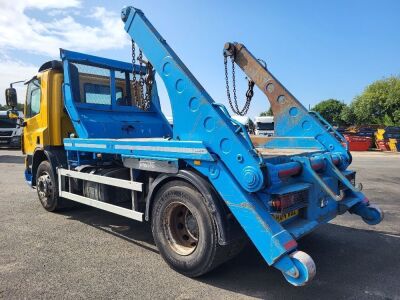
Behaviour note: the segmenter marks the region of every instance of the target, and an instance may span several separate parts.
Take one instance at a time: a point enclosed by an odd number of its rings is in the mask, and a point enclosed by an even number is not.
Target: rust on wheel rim
[[[186,256],[194,252],[198,244],[199,239],[199,235],[198,224],[196,218],[192,213],[187,206],[180,202],[173,202],[168,205],[163,215],[163,224],[164,234],[166,235],[168,242],[170,246],[177,254]]]

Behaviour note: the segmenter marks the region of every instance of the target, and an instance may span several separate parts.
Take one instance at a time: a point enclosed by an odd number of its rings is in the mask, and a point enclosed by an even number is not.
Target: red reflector
[[[296,197],[299,196],[295,193],[293,194],[287,194],[279,196],[277,199],[272,201],[272,206],[278,209],[284,209],[291,206],[297,202],[298,200],[302,200],[302,197]]]
[[[281,204],[280,200],[275,200],[271,201],[271,206],[276,210],[280,210],[281,208]]]
[[[269,203],[275,212],[278,212],[283,213],[285,210],[294,206],[299,206],[302,202],[305,206],[305,204],[307,200],[307,191],[305,190],[301,190],[303,191],[299,191],[291,193],[280,195],[276,195]]]
[[[291,240],[289,241],[284,244],[284,248],[287,250],[289,250],[293,248],[297,247],[297,242],[295,240]]]

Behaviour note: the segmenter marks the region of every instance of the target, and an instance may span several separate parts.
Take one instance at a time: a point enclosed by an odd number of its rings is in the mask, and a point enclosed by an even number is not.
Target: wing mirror
[[[17,93],[15,88],[11,87],[5,90],[5,94],[6,102],[7,106],[10,106],[13,110],[16,106],[17,108]]]
[[[10,106],[12,111],[14,111],[17,106],[17,92],[15,88],[13,88],[13,85],[18,83],[22,83],[26,81],[21,80],[19,81],[17,81],[10,83],[10,87],[5,90],[5,94],[6,102],[7,106]]]

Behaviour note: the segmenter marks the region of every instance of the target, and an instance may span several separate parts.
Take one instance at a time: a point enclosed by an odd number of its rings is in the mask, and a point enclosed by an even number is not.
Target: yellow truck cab
[[[46,159],[50,161],[57,159],[58,155],[51,155],[59,148],[61,157],[63,156],[63,138],[68,137],[75,132],[70,120],[64,108],[62,88],[63,84],[63,72],[62,63],[58,61],[50,61],[43,64],[39,69],[37,75],[27,82],[27,90],[25,103],[23,129],[22,152],[26,155],[25,160],[26,169],[25,174],[26,180],[35,185],[35,171],[42,160]]]
[[[24,127],[22,145],[22,152],[26,155],[25,160],[25,177],[32,187],[36,186],[36,172],[39,165],[42,161],[47,160],[54,166],[66,166],[67,162],[63,142],[63,138],[78,137],[64,106],[63,91],[64,80],[63,65],[61,61],[54,60],[44,63],[39,69],[37,75],[27,82],[27,91],[25,103],[25,118],[22,126]],[[111,100],[109,85],[110,77],[97,74],[79,73],[79,93],[82,97],[81,102],[88,104],[108,104]],[[128,104],[122,103],[127,93],[134,94],[136,90],[140,88],[138,85],[133,85],[127,89],[125,80],[117,77],[115,81],[116,89],[116,96],[119,100],[118,104],[124,106]]]

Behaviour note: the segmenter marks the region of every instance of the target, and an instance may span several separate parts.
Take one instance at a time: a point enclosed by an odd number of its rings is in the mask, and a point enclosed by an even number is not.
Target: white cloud
[[[8,88],[11,82],[23,80],[27,80],[36,75],[38,69],[39,68],[31,64],[24,63],[20,61],[13,60],[8,57],[4,55],[0,55],[0,91],[1,95],[0,100],[0,104],[5,104],[4,93],[6,88]],[[18,96],[18,103],[24,103],[26,88],[23,84],[18,84],[14,86],[16,88]]]
[[[6,0],[0,0],[0,4],[8,5],[13,7],[19,9],[19,10],[27,8],[35,8],[43,10],[44,9],[59,9],[75,7],[80,7],[81,5],[80,0],[65,0],[61,1],[53,0],[15,0],[10,3],[10,1]]]
[[[64,48],[79,51],[87,51],[92,52],[110,49],[121,48],[129,44],[129,40],[123,28],[123,24],[120,19],[119,15],[115,12],[110,12],[102,7],[96,7],[92,9],[91,14],[87,17],[91,20],[90,25],[81,23],[76,20],[79,11],[83,9],[79,0],[65,0],[61,1],[53,0],[16,0],[12,1],[4,0],[0,0],[1,15],[0,16],[0,50],[5,50],[9,51],[13,49],[23,50],[31,53],[42,54],[56,58],[58,58],[59,48]],[[28,16],[27,9],[35,9],[46,15],[46,21],[33,18]]]
[[[123,24],[117,12],[110,12],[102,7],[95,7],[90,10],[90,15],[82,22],[78,21],[88,12],[83,8],[81,0],[0,0],[0,103],[4,105],[4,90],[8,87],[10,82],[29,79],[37,73],[38,67],[29,62],[29,53],[42,55],[57,59],[59,58],[59,48],[64,48],[76,51],[93,52],[103,50],[121,48],[130,44],[129,39],[123,28]],[[18,93],[19,102],[24,102],[26,86],[19,84],[15,86]],[[23,50],[27,54],[24,62],[13,57],[13,49]],[[44,18],[33,18],[31,12],[38,12]]]

